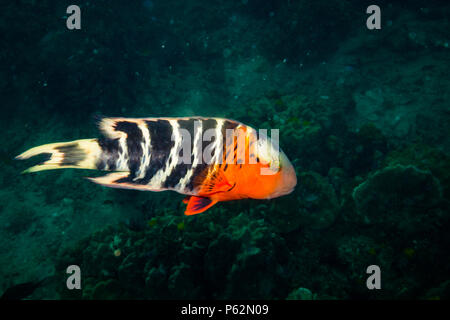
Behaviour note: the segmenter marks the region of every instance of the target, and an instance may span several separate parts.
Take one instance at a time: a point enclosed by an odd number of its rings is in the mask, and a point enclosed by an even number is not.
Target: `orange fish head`
[[[278,197],[289,194],[293,191],[297,183],[297,179],[295,170],[293,166],[287,157],[284,152],[280,151],[278,156],[278,160],[274,159],[272,161],[268,166],[261,168],[260,173],[263,181],[266,181],[268,185],[271,185],[271,187],[266,198],[270,199]]]
[[[284,152],[271,140],[263,137],[264,138],[259,139],[255,145],[255,149],[250,149],[257,155],[258,163],[256,167],[259,172],[255,172],[258,178],[254,181],[250,193],[252,198],[261,198],[270,199],[289,194],[293,191],[297,183],[297,179],[295,169]]]
[[[277,189],[277,193],[278,191],[280,195],[284,195],[289,194],[293,191],[297,183],[297,178],[296,174],[295,169],[292,164],[284,153],[285,152],[281,152],[281,165],[280,167],[281,171],[280,173],[281,175],[279,187]]]

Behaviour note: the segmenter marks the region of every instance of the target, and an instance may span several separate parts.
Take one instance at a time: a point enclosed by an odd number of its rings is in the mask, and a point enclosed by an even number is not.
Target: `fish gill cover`
[[[446,1],[318,1],[198,0],[78,1],[23,0],[4,2],[0,11],[0,75],[2,135],[0,153],[0,292],[4,297],[36,299],[446,299],[450,298],[450,211],[450,126],[449,29],[450,4]],[[94,173],[64,169],[20,176],[26,165],[13,160],[14,156],[33,146],[98,136],[94,118],[99,115],[123,117],[171,117],[202,116],[234,119],[257,128],[280,129],[280,146],[295,166],[298,182],[292,194],[275,199],[230,201],[195,216],[183,216],[182,195],[102,188],[82,178]],[[82,274],[82,290],[67,290],[67,266],[78,265]],[[381,11],[381,29],[368,30],[366,8],[376,3]],[[68,30],[66,23],[71,14],[65,10],[75,3],[81,10],[81,29]],[[382,290],[368,290],[368,266],[380,267]]]

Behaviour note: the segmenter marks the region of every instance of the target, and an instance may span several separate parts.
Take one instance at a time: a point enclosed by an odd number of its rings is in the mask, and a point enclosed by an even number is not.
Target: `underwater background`
[[[2,137],[0,151],[0,294],[18,288],[16,298],[45,299],[450,299],[450,153],[450,5],[449,1],[251,0],[198,0],[78,1],[20,0],[0,3],[0,76]],[[280,146],[295,166],[299,183],[292,194],[272,200],[245,200],[225,202],[197,216],[184,216],[183,196],[172,192],[155,193],[103,188],[83,178],[103,174],[86,170],[59,170],[20,175],[31,164],[15,161],[13,157],[29,148],[52,142],[99,137],[95,120],[97,115],[131,117],[203,116],[232,118],[257,128],[280,129]],[[66,289],[66,267],[75,264],[81,267],[82,290]],[[81,8],[81,30],[66,29],[66,8],[74,3]],[[373,3],[381,7],[381,30],[368,30],[366,8]],[[382,290],[367,290],[367,266],[380,266]]]

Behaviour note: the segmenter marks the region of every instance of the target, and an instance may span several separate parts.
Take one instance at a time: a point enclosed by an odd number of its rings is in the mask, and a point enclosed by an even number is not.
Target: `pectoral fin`
[[[185,204],[188,204],[189,200],[191,196],[187,196],[181,201]]]
[[[185,213],[185,215],[194,215],[205,211],[211,207],[218,202],[217,200],[213,200],[209,198],[205,197],[203,197],[191,196],[188,203]]]
[[[198,194],[206,197],[216,193],[227,192],[232,186],[226,177],[223,171],[218,168],[213,169],[215,170],[209,171],[208,169],[203,172],[195,179],[194,184],[200,186]]]

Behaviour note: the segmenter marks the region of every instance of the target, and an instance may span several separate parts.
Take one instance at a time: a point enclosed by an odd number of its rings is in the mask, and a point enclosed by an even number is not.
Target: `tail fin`
[[[27,169],[22,173],[26,173],[63,168],[96,169],[97,169],[96,163],[100,157],[102,152],[97,139],[83,139],[69,142],[48,144],[32,148],[17,156],[16,159],[23,160],[41,154],[49,154],[51,155],[50,159],[40,164]]]

